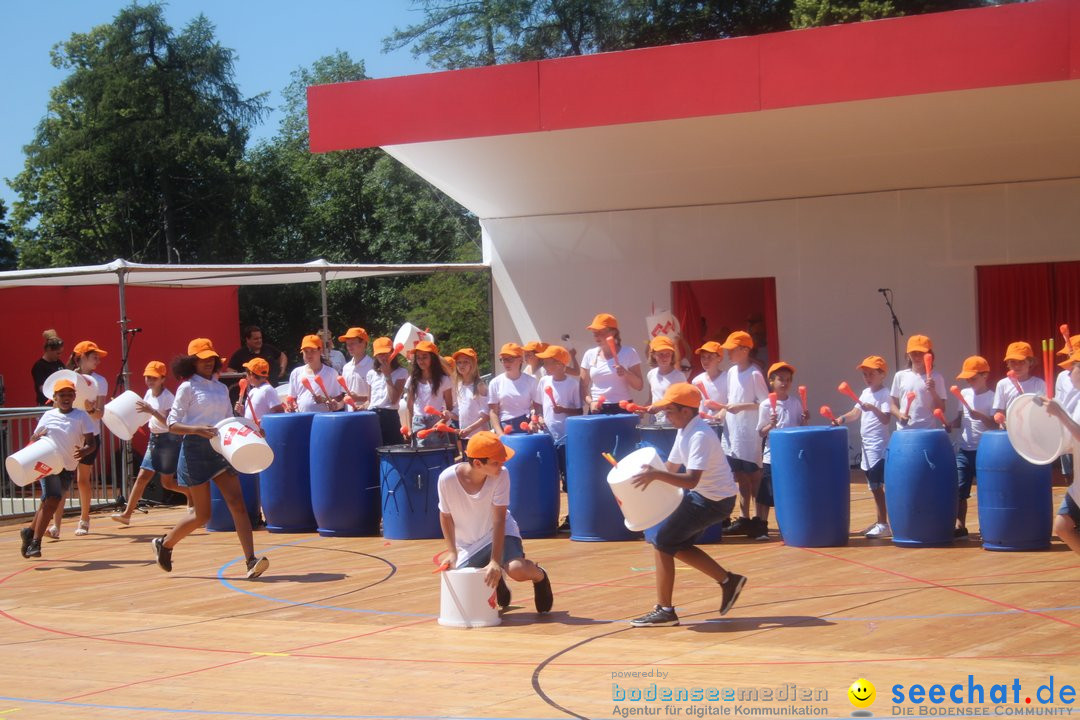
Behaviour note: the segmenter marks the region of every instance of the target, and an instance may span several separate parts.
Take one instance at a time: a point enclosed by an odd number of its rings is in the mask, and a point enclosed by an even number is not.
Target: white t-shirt
[[[508,469],[504,466],[496,478],[487,478],[479,491],[474,495],[467,494],[457,476],[458,467],[468,467],[467,463],[457,463],[443,470],[438,479],[439,511],[452,516],[454,521],[455,541],[458,552],[458,567],[462,567],[468,558],[491,543],[493,528],[492,508],[496,506],[507,507],[506,516],[505,535],[520,537],[520,530],[508,508],[510,497],[510,477]]]
[[[547,374],[546,369],[541,365],[535,371],[531,366],[526,363],[523,363],[522,372],[538,379],[546,376]]]
[[[687,470],[701,470],[702,474],[694,490],[710,500],[720,500],[737,494],[737,486],[720,441],[714,430],[699,417],[695,417],[683,428],[677,431],[673,446],[667,459],[669,463],[685,466]]]
[[[369,371],[366,378],[371,394],[369,400],[369,409],[378,407],[396,409],[397,405],[391,401],[391,386],[400,381],[405,381],[408,377],[408,371],[401,367],[395,367],[391,372],[389,385],[385,374],[373,369]]]
[[[959,447],[964,450],[971,451],[976,451],[982,434],[988,430],[996,429],[996,426],[988,426],[983,422],[972,418],[967,406],[961,404],[961,437]],[[993,416],[993,401],[996,394],[988,389],[982,393],[976,395],[973,389],[969,387],[961,390],[961,395],[974,410],[989,416]]]
[[[590,395],[595,402],[602,394],[606,403],[615,403],[632,400],[632,390],[625,379],[618,375],[614,361],[604,357],[599,347],[593,347],[586,351],[582,359],[581,365],[590,375]],[[640,358],[634,347],[624,346],[618,351],[618,364],[628,370],[641,364]]]
[[[776,411],[777,417],[777,424],[774,429],[799,426],[801,416],[803,411],[800,399],[796,397],[790,396],[782,401],[778,399]],[[770,423],[772,411],[770,403],[767,399],[759,404],[757,428],[758,435]],[[762,460],[763,464],[771,463],[770,433],[765,438],[764,449]]]
[[[168,418],[171,409],[175,398],[174,394],[166,388],[163,388],[161,394],[155,398],[152,390],[148,389],[143,397],[143,401],[163,417]],[[158,434],[169,432],[168,426],[152,415],[149,421],[149,429],[151,433]]]
[[[431,382],[427,380],[421,380],[416,385],[415,395],[413,403],[413,416],[425,415],[424,408],[430,406],[440,411],[446,410],[445,392],[450,392],[453,396],[453,382],[451,377],[444,375],[441,380],[438,391],[433,393]],[[405,398],[408,390],[413,384],[413,377],[407,377],[405,384]]]
[[[488,398],[489,406],[499,404],[499,420],[503,421],[530,414],[534,402],[541,402],[537,395],[538,382],[536,378],[522,373],[516,380],[512,380],[504,373],[495,377],[489,384],[489,393]]]
[[[42,428],[46,428],[46,435],[57,447],[63,460],[63,469],[72,471],[77,468],[78,462],[73,455],[76,449],[83,447],[85,434],[94,434],[94,422],[85,411],[75,408],[68,413],[63,413],[58,409],[54,408],[47,411],[40,417],[35,429],[35,433]],[[54,468],[58,473],[60,468]]]
[[[345,355],[339,350],[335,349],[329,349],[328,356],[329,364],[336,372],[340,373],[346,363]]]
[[[647,379],[651,394],[651,403],[654,404],[660,401],[668,388],[671,384],[686,382],[686,375],[680,370],[675,368],[665,375],[661,375],[659,367],[648,370]],[[660,412],[655,415],[655,421],[658,423],[667,423],[666,412]]]
[[[201,426],[213,426],[222,420],[233,417],[233,405],[230,398],[228,388],[215,378],[207,379],[197,374],[182,383],[178,388],[168,418],[169,427],[176,423]]]
[[[726,453],[732,457],[760,465],[762,461],[762,442],[757,430],[758,414],[753,410],[745,410],[734,414],[728,413],[724,425],[723,445]],[[757,407],[763,400],[767,400],[769,392],[763,375],[758,367],[752,365],[741,372],[736,364],[726,372],[728,405],[752,403]]]
[[[1073,384],[1070,378],[1070,372],[1067,370],[1062,370],[1058,375],[1055,386],[1055,397],[1062,406],[1070,413],[1080,404],[1080,391]]]
[[[704,393],[702,402],[700,406],[701,411],[712,413],[706,406],[705,400],[711,400],[725,406],[728,402],[728,380],[727,373],[722,371],[715,378],[711,378],[707,372],[703,372],[694,377],[692,383],[700,390],[704,387]]]
[[[1010,378],[1005,377],[998,382],[994,392],[993,405],[994,410],[1006,411],[1009,405],[1020,395]],[[1042,378],[1031,376],[1025,380],[1019,383],[1025,394],[1031,393],[1046,396],[1046,385]]]
[[[934,395],[928,390],[925,378],[911,369],[904,369],[895,374],[889,396],[895,399],[901,412],[907,408],[907,392],[915,392],[916,396],[911,405],[908,423],[904,425],[897,423],[897,430],[928,428],[937,427],[937,420],[933,417],[934,403]],[[943,398],[948,388],[941,373],[935,370],[932,374],[935,384],[936,397]]]
[[[252,407],[256,415],[260,419],[271,412],[273,408],[282,404],[280,397],[274,387],[267,382],[258,387],[248,386],[247,397],[251,403],[245,401],[243,414],[244,418],[252,419]]]
[[[873,412],[861,409],[860,430],[862,449],[861,469],[865,472],[882,460],[892,432],[892,421],[882,423]],[[891,404],[889,390],[883,386],[876,393],[868,387],[864,388],[858,399],[863,403],[872,404],[891,418]]]
[[[360,396],[370,398],[371,390],[367,380],[367,373],[373,368],[373,359],[366,355],[358,362],[354,359],[350,359],[343,367],[340,372],[350,392]],[[346,404],[346,411],[352,411],[356,409],[354,405]]]
[[[472,384],[458,383],[456,398],[459,427],[463,430],[471,425],[481,418],[487,416],[489,411],[488,396],[477,394]],[[488,425],[482,424],[468,434],[461,437],[466,438],[479,431],[488,429]]]
[[[330,412],[329,404],[316,402],[315,395],[323,396],[324,392],[315,379],[317,374],[306,365],[301,365],[293,370],[290,375],[289,386],[289,394],[296,398],[298,412]],[[337,379],[338,375],[337,371],[331,366],[323,364],[318,371],[317,376],[321,380],[327,394],[331,397],[342,394],[343,391]],[[304,379],[310,385],[311,391],[304,387]]]
[[[554,405],[547,393],[547,388],[551,388],[557,405],[566,408],[581,408],[583,404],[581,396],[581,384],[578,378],[568,376],[561,380],[556,380],[549,375],[540,380],[538,391],[539,398],[542,405],[544,421],[549,433],[557,443],[566,436],[566,423],[568,415],[554,413]]]
[[[1075,478],[1068,488],[1067,492],[1078,505],[1080,505],[1080,482],[1076,482]],[[1075,422],[1080,423],[1080,402],[1074,408],[1070,414],[1071,417]]]

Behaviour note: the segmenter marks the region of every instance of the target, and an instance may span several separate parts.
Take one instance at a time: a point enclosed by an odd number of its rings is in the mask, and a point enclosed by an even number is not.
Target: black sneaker
[[[255,558],[248,558],[246,562],[247,571],[246,575],[247,579],[255,579],[262,575],[269,566],[269,561],[267,557]]]
[[[495,590],[497,605],[502,608],[505,608],[509,606],[511,602],[511,592],[505,581],[504,577],[500,577]]]
[[[653,611],[641,617],[631,620],[630,624],[635,627],[656,627],[675,626],[679,625],[679,620],[674,610],[666,610],[656,604]]]
[[[725,533],[735,535],[741,534],[745,535],[752,525],[752,519],[745,517],[739,517],[723,530]]]
[[[767,522],[756,517],[753,521],[753,526],[752,531],[748,532],[748,536],[760,541],[769,541],[769,528]]]
[[[33,540],[33,531],[30,527],[26,527],[20,530],[21,546],[20,554],[24,557],[28,557],[27,551]]]
[[[557,532],[571,532],[570,518],[569,515],[562,520],[557,529]]]
[[[154,537],[151,542],[156,561],[160,568],[166,572],[171,572],[172,568],[172,549],[165,547],[163,543],[166,536]]]
[[[722,593],[722,604],[719,611],[722,616],[727,614],[734,605],[738,598],[746,582],[746,577],[733,573],[729,572],[727,581],[721,583]]]
[[[26,551],[23,557],[30,558],[42,557],[41,546],[41,540],[32,540],[28,546]]]
[[[541,566],[541,569],[545,576],[539,581],[534,583],[534,601],[536,609],[538,613],[547,613],[552,609],[553,603],[553,594],[548,574]]]
[[[958,527],[954,529],[954,538],[963,538],[968,536],[970,531],[965,527]]]

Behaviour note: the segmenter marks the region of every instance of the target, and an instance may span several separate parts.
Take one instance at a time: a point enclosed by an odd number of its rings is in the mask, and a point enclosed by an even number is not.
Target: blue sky
[[[308,3],[291,0],[173,0],[166,6],[166,18],[176,31],[201,12],[215,24],[219,42],[237,52],[236,79],[243,93],[249,96],[267,91],[275,112],[267,116],[253,134],[255,140],[273,135],[281,116],[275,111],[281,102],[280,93],[289,82],[291,72],[339,49],[348,52],[354,60],[363,60],[369,77],[389,77],[430,71],[423,59],[414,59],[408,48],[384,55],[381,51],[382,40],[396,28],[419,22],[423,14],[407,0],[314,0]],[[0,0],[0,67],[4,67],[3,101],[0,105],[0,195],[10,210],[16,196],[5,181],[22,171],[24,159],[22,147],[32,140],[34,129],[45,112],[50,89],[61,81],[65,73],[52,67],[49,52],[55,44],[96,25],[109,23],[118,11],[131,3],[125,0]]]

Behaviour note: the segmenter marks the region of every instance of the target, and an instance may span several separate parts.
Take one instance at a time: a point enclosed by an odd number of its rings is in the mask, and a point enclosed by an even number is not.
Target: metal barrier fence
[[[125,497],[130,486],[130,457],[130,444],[115,438],[103,424],[99,440],[99,451],[94,466],[91,487],[91,510],[113,505],[118,497]],[[6,458],[27,444],[40,417],[48,408],[36,407],[32,408],[0,408],[0,457]],[[26,487],[16,486],[4,469],[0,481],[0,521],[7,518],[32,515],[37,509],[40,499],[40,483],[35,483]],[[74,484],[65,503],[66,510],[80,507],[78,494]]]

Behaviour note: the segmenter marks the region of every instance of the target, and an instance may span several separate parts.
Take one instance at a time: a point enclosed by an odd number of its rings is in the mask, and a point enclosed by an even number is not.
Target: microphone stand
[[[890,314],[893,332],[894,350],[894,371],[899,368],[899,337],[904,334],[892,304],[892,298],[893,294],[891,289],[886,288],[878,290],[882,295]]]

